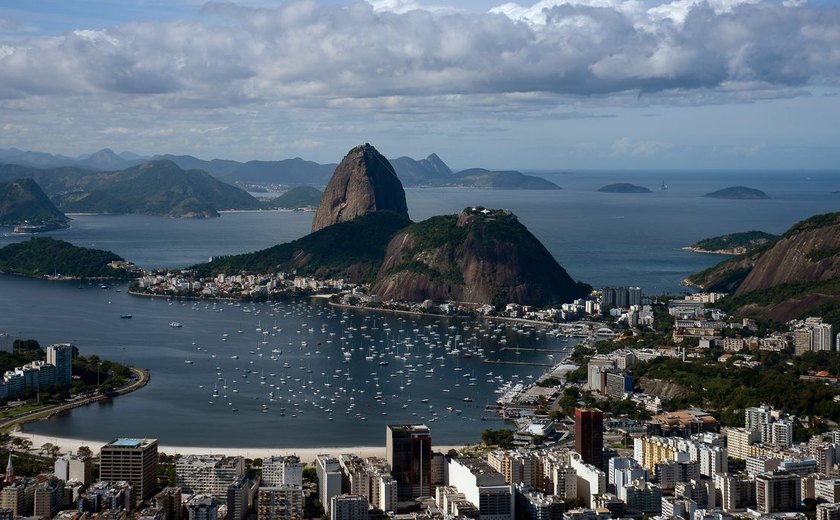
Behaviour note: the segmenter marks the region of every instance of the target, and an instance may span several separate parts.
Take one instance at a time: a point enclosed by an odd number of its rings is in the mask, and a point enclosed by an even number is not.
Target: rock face
[[[539,241],[509,211],[468,208],[460,214],[435,217],[408,227],[396,233],[389,243],[373,289],[382,300],[422,301],[427,299],[435,301],[448,300],[478,304],[498,305],[510,302],[541,306],[570,301],[586,293],[590,287],[574,282]]]
[[[795,225],[770,246],[745,255],[735,257],[694,276],[689,280],[708,290],[734,291],[734,295],[726,300],[729,309],[745,315],[752,315],[783,322],[811,313],[835,315],[840,311],[840,226],[840,213],[831,213],[812,217]]]
[[[751,270],[736,291],[736,295],[742,295],[753,291],[764,290],[783,284],[803,282],[824,282],[840,277],[840,212],[811,218],[796,225],[782,236],[772,247],[757,258]]]
[[[366,214],[379,211],[390,211],[408,218],[408,212],[404,189],[391,164],[372,145],[366,144],[351,149],[335,170],[334,174],[327,185],[313,220],[312,231],[316,231],[337,223],[349,221]]]

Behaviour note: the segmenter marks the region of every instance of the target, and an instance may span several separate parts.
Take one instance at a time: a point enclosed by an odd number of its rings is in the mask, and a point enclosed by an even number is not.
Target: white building
[[[293,455],[291,456],[273,456],[263,460],[262,473],[262,484],[267,487],[275,487],[287,485],[292,485],[302,487],[303,481],[302,475],[304,464],[301,463],[299,457]]]
[[[514,497],[513,486],[505,483],[504,475],[494,470],[485,460],[470,458],[450,459],[449,466],[449,484],[463,493],[466,499],[478,507],[480,520],[514,520]]]

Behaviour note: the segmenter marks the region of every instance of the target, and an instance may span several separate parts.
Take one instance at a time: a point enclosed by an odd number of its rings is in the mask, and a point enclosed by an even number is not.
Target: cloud
[[[4,43],[0,48],[0,100],[33,96],[110,95],[132,100],[152,97],[163,106],[208,107],[270,103],[292,106],[327,106],[334,101],[378,98],[407,100],[439,96],[508,95],[530,93],[549,103],[553,96],[593,97],[631,92],[658,93],[708,91],[721,95],[736,91],[769,90],[836,82],[839,77],[840,10],[754,0],[679,0],[645,9],[639,1],[597,0],[544,0],[529,7],[508,3],[481,14],[429,8],[408,0],[388,0],[340,5],[304,0],[290,2],[274,9],[211,3],[204,7],[205,20],[186,22],[133,23],[101,30],[77,30],[62,36]]]
[[[673,145],[669,143],[649,140],[641,141],[635,141],[628,137],[621,137],[612,144],[610,156],[615,157],[627,156],[634,157],[652,157],[658,155],[671,149]]]

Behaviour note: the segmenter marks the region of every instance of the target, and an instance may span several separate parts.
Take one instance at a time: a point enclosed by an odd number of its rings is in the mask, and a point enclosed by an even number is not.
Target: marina
[[[47,421],[25,425],[26,431],[41,434],[107,440],[130,429],[172,444],[204,444],[209,446],[242,441],[229,438],[241,425],[266,434],[248,440],[255,446],[316,446],[335,439],[333,428],[344,428],[347,446],[381,436],[387,423],[427,423],[442,443],[475,442],[487,419],[497,419],[496,401],[501,388],[530,384],[556,363],[542,351],[548,350],[559,362],[578,340],[565,341],[546,328],[515,322],[398,315],[334,308],[322,299],[299,298],[270,303],[184,301],[130,296],[118,285],[104,292],[92,284],[79,291],[77,284],[3,278],[3,289],[27,291],[29,305],[40,294],[47,307],[68,290],[82,300],[38,335],[45,342],[56,336],[76,344],[84,356],[92,354],[149,369],[152,379],[143,391],[106,403],[59,414]],[[130,312],[132,320],[105,320],[94,333],[79,325],[109,314],[117,318]],[[40,325],[20,316],[22,329],[35,330]],[[521,351],[501,351],[502,341],[522,346]],[[190,431],[202,431],[202,440],[192,438]],[[164,421],[148,421],[150,416],[166,417]],[[36,335],[20,330],[25,337]]]

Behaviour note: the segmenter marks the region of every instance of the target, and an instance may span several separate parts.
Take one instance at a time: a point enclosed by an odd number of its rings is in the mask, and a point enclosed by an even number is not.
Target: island
[[[720,199],[741,200],[762,200],[771,198],[766,193],[760,190],[742,186],[735,186],[733,187],[729,187],[703,195],[703,197]]]
[[[65,241],[47,237],[41,237],[10,244],[0,249],[0,273],[11,274],[41,278],[66,280],[85,279],[124,279],[132,277],[138,271],[135,266],[112,252],[75,246]]]
[[[698,253],[728,255],[742,255],[767,245],[779,238],[779,236],[760,231],[749,231],[727,234],[702,240],[692,245],[685,247],[682,249]]]
[[[636,185],[629,183],[614,183],[602,187],[597,190],[598,192],[611,193],[651,193],[651,190],[645,187]]]
[[[291,189],[279,196],[265,203],[266,208],[273,209],[312,210],[318,206],[323,193],[316,188],[309,186],[299,186]]]

